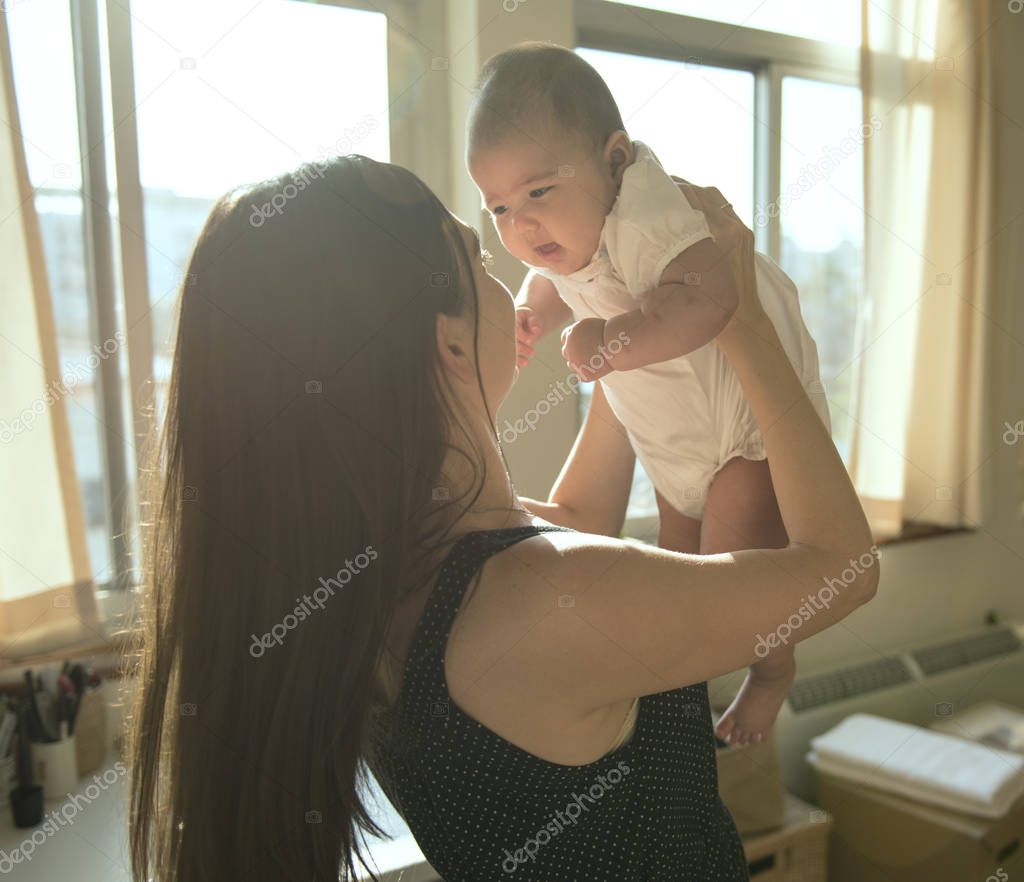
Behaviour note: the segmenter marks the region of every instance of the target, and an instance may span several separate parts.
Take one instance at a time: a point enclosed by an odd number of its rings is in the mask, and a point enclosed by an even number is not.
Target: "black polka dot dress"
[[[706,682],[640,698],[633,737],[609,754],[581,767],[549,762],[519,748],[458,709],[447,692],[443,662],[448,635],[470,579],[489,556],[538,533],[569,528],[535,525],[469,533],[458,541],[446,559],[410,644],[400,689],[394,704],[372,718],[367,762],[382,789],[409,826],[423,853],[445,882],[489,882],[502,879],[535,882],[686,882],[737,882],[750,879],[741,841],[732,818],[718,796],[714,739]]]

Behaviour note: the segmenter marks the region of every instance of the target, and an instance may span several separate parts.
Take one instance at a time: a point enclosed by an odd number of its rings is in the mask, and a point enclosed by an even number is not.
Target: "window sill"
[[[21,688],[25,670],[61,662],[67,659],[81,659],[89,656],[95,670],[104,679],[120,677],[120,661],[128,647],[128,638],[124,635],[116,635],[103,638],[95,638],[49,652],[17,659],[11,659],[0,662],[0,692]]]
[[[963,527],[952,528],[939,525],[907,521],[903,525],[900,535],[877,540],[877,545],[881,547],[918,541],[922,540],[978,532],[974,529]]]

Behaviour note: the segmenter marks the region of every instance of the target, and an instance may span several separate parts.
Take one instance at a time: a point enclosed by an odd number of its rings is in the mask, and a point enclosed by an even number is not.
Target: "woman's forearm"
[[[537,500],[519,495],[517,500],[532,513],[552,523],[564,526],[574,526],[568,522],[573,519],[570,511],[565,506],[555,503]]]
[[[608,404],[601,383],[596,383],[593,390],[589,409],[572,449],[545,502],[519,497],[529,510],[546,520],[584,532],[615,537],[621,534],[629,499],[634,471],[635,457],[627,434]]]
[[[863,554],[873,545],[870,530],[857,495],[829,433],[811,403],[784,350],[770,319],[764,313],[752,320],[732,320],[715,340],[737,375],[763,437],[778,505],[790,542],[848,554]]]
[[[572,528],[581,532],[596,534],[618,536],[618,533],[607,533],[602,527],[583,516],[575,509],[569,507],[562,503],[552,502],[544,502],[525,497],[519,496],[519,500],[531,513],[548,521],[553,524]]]

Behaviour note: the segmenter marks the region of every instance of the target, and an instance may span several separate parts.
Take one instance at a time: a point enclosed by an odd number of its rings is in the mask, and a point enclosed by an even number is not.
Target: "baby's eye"
[[[531,190],[529,194],[531,198],[538,198],[542,196],[551,189],[553,189],[553,184],[552,186],[548,186]]]
[[[491,213],[494,217],[502,214],[506,211],[506,207],[502,205],[498,205],[493,210],[492,208]]]

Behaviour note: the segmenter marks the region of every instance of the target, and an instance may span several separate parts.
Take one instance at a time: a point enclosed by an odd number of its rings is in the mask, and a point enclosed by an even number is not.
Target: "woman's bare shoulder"
[[[492,689],[513,691],[527,689],[536,697],[551,703],[573,703],[578,714],[624,700],[704,681],[760,660],[760,641],[799,610],[817,581],[843,564],[835,553],[799,546],[776,549],[755,549],[708,555],[683,554],[634,541],[570,531],[549,531],[533,536],[491,557],[482,569],[477,594],[463,609],[463,656]],[[833,624],[864,602],[865,592],[854,584],[804,621],[792,639],[799,641]]]
[[[465,596],[459,615],[458,628],[462,633],[458,638],[474,645],[473,654],[489,652],[485,647],[505,645],[521,635],[524,627],[537,622],[552,610],[573,608],[578,595],[602,573],[613,567],[618,557],[629,554],[631,548],[642,547],[642,543],[568,529],[544,531],[522,540],[487,559],[480,571],[478,584]],[[544,526],[548,523],[537,518],[534,525]]]
[[[476,582],[466,592],[461,603],[455,630],[462,633],[456,638],[483,644],[506,632],[511,636],[526,622],[533,621],[550,609],[564,608],[602,565],[606,567],[609,559],[630,545],[624,540],[565,528],[544,531],[520,540],[487,558],[481,567]],[[536,517],[532,525],[539,527],[556,526]]]
[[[581,580],[585,581],[590,567],[605,564],[617,554],[626,554],[632,549],[649,549],[654,548],[637,540],[618,538],[571,529],[547,530],[515,544],[500,555],[495,556],[492,571],[507,575],[526,568],[535,575],[544,577],[565,588],[576,587]],[[548,522],[536,517],[535,526],[549,526]]]

